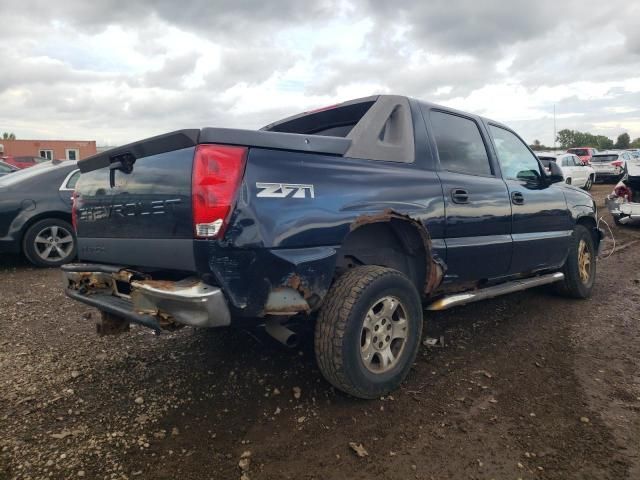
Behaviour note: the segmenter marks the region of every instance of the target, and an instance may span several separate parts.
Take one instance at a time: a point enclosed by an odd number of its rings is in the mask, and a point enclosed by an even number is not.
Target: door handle
[[[455,203],[460,204],[464,204],[469,203],[469,196],[468,192],[464,189],[460,188],[455,188],[451,190],[451,194],[452,200]]]
[[[520,192],[516,191],[511,193],[511,200],[513,204],[518,205],[523,205],[525,202],[524,195]]]

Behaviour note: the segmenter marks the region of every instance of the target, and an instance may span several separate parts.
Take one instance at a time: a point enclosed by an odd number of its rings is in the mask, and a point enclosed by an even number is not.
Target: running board
[[[426,309],[432,311],[446,310],[452,307],[487,299],[524,290],[534,287],[553,283],[564,279],[564,274],[560,272],[530,278],[517,280],[477,290],[472,292],[455,294],[443,297],[430,304]]]

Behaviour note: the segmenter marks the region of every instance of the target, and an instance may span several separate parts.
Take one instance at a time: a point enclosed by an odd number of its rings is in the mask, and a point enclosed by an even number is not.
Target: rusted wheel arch
[[[396,269],[403,272],[416,283],[416,287],[423,296],[427,296],[440,285],[445,269],[445,265],[433,252],[431,238],[427,230],[420,221],[391,210],[386,210],[380,214],[360,216],[351,225],[350,232],[345,238],[339,252],[338,269],[344,269],[348,263],[348,258],[355,258],[360,265],[378,265]],[[393,255],[388,255],[391,241],[400,246],[406,261],[405,265],[400,265],[400,260]]]

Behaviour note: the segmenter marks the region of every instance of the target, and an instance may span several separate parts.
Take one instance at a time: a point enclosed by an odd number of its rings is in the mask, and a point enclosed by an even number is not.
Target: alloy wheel
[[[591,253],[588,248],[587,244],[585,240],[581,239],[579,243],[578,250],[578,265],[580,278],[583,283],[586,284],[589,282],[591,273]]]
[[[370,371],[377,374],[387,372],[397,365],[405,347],[408,331],[408,323],[406,311],[402,304],[396,297],[386,296],[376,302],[369,310],[364,320],[361,333],[361,343],[360,348],[361,358],[366,368]]]
[[[54,225],[55,226],[48,226],[39,231],[34,240],[34,248],[37,255],[45,262],[57,262],[70,256],[74,247],[74,241],[72,233],[63,227]]]

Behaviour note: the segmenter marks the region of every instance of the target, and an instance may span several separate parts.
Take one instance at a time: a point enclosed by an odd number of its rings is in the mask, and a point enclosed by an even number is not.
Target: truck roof
[[[344,102],[336,105],[298,114],[276,121],[258,130],[219,128],[187,129],[175,131],[118,147],[81,160],[78,164],[81,171],[86,172],[121,162],[123,158],[133,161],[138,158],[194,146],[201,143],[214,143],[325,154],[372,160],[411,163],[415,161],[414,117],[422,114],[418,111],[411,113],[419,104],[428,108],[439,108],[507,128],[498,122],[457,110],[403,96],[393,95],[374,95]]]

